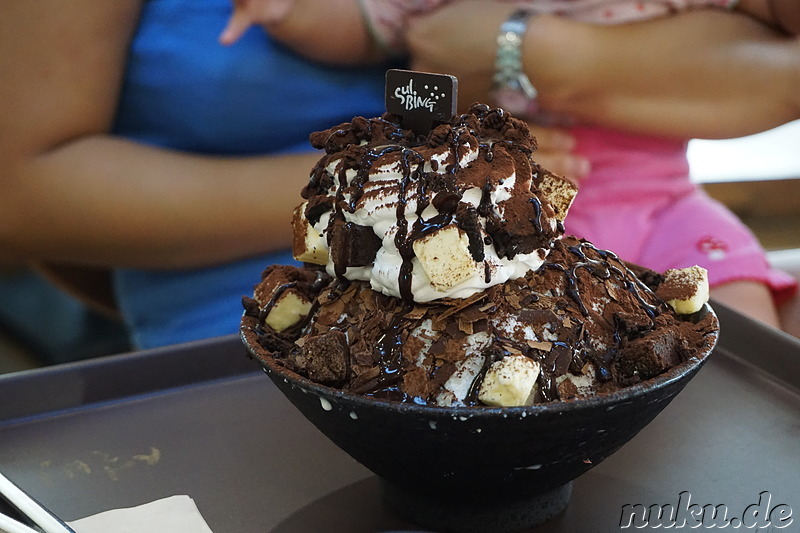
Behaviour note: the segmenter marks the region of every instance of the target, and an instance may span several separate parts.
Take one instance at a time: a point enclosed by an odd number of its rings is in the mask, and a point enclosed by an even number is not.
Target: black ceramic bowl
[[[247,349],[286,397],[328,438],[384,481],[384,501],[394,512],[421,525],[439,531],[476,532],[521,531],[543,522],[562,511],[571,495],[571,481],[611,455],[649,423],[679,393],[705,362],[718,338],[713,334],[705,351],[653,379],[611,393],[589,398],[511,408],[471,407],[436,407],[377,400],[320,385],[285,369],[266,354],[257,341],[254,318],[244,316],[240,333]]]

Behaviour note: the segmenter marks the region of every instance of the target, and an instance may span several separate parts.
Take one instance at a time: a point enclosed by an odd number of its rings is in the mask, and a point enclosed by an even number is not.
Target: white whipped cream
[[[361,188],[362,193],[355,205],[355,212],[343,212],[345,220],[363,226],[371,227],[382,243],[372,266],[347,268],[344,277],[349,280],[369,281],[373,290],[396,297],[401,297],[400,272],[403,260],[394,240],[398,230],[398,207],[403,179],[403,171],[399,161],[386,164],[376,164],[369,172],[368,180]],[[498,284],[524,276],[527,272],[540,268],[549,250],[539,249],[527,254],[517,254],[511,259],[499,256],[493,244],[484,244],[484,261],[474,263],[473,274],[445,291],[435,289],[418,259],[414,256],[411,283],[411,290],[414,301],[422,303],[447,297],[465,298]],[[499,217],[504,216],[503,203],[511,197],[518,176],[513,173],[489,194],[492,205]],[[404,213],[409,231],[417,219],[417,188],[413,184],[406,193]],[[444,147],[440,152],[432,154],[424,164],[424,170],[431,173],[433,166],[430,161],[437,161],[436,172],[445,173],[447,160],[452,161],[452,152]],[[328,194],[335,196],[339,180],[341,159],[334,159],[325,170],[336,179]],[[461,200],[477,207],[482,199],[482,190],[476,187],[464,191]],[[477,158],[479,152],[477,148],[464,150],[457,164],[464,168]],[[432,201],[422,213],[422,218],[427,220],[439,214]],[[326,231],[329,217],[326,213],[313,228],[320,232]],[[348,170],[343,174],[349,185],[358,174],[355,170]],[[334,260],[330,256],[326,266],[328,274],[335,275]],[[343,199],[349,205],[352,199],[349,192],[344,194]],[[481,230],[485,243],[491,240],[482,226]]]

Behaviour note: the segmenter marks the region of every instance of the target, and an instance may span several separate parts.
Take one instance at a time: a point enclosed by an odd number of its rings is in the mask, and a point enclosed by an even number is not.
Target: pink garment
[[[728,9],[732,8],[738,0],[494,0],[513,4],[527,8],[536,13],[544,13],[567,17],[579,21],[597,24],[616,24],[641,20],[663,16],[694,8],[717,7]],[[400,54],[405,51],[404,35],[409,18],[430,12],[444,5],[457,2],[459,0],[361,0],[362,10],[376,40],[389,51]]]
[[[578,194],[565,223],[567,233],[589,240],[598,247],[612,250],[624,259],[658,271],[700,265],[708,269],[710,285],[714,286],[737,280],[757,281],[769,286],[777,303],[797,292],[797,281],[787,274],[770,268],[763,250],[755,237],[741,221],[724,206],[710,198],[690,180],[685,142],[631,134],[594,127],[575,127],[570,130],[577,140],[576,152],[588,158],[592,166],[592,173],[581,181]],[[711,7],[732,8],[738,0],[512,0],[516,4],[523,5],[538,13],[549,13],[595,24],[616,24],[657,17],[695,8]],[[408,18],[426,13],[455,0],[361,0],[365,15],[377,40],[392,51],[404,50],[403,37]]]
[[[771,268],[757,239],[747,227],[723,205],[711,198],[688,178],[689,172],[685,142],[622,133],[598,128],[576,127],[571,130],[577,141],[576,151],[592,161],[593,172],[581,182],[578,194],[565,221],[566,232],[587,239],[600,248],[612,250],[624,259],[662,272],[668,269],[699,265],[707,269],[711,287],[738,280],[756,281],[769,286],[777,303],[785,301],[797,291],[797,281],[788,274]]]

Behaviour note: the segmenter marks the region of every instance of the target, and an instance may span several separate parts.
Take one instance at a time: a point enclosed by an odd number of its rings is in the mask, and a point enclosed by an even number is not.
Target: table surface
[[[237,337],[225,337],[209,341],[43,369],[0,377],[0,470],[66,521],[114,508],[133,506],[176,494],[190,494],[212,529],[220,533],[345,531],[352,533],[418,529],[389,515],[380,504],[379,480],[331,443],[297,412],[246,355]],[[697,376],[652,423],[614,455],[575,481],[572,499],[565,512],[535,532],[617,532],[624,504],[678,504],[679,495],[687,490],[694,504],[726,505],[728,517],[741,517],[748,506],[759,502],[760,492],[769,491],[771,508],[784,503],[794,511],[794,523],[781,531],[800,531],[800,344],[716,305],[722,326],[720,345]]]

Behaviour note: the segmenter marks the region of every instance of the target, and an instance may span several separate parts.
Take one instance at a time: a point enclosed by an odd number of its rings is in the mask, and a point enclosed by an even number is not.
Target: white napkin
[[[77,533],[140,533],[144,531],[151,533],[213,533],[201,515],[193,499],[185,495],[176,495],[135,507],[109,510],[68,523]]]

